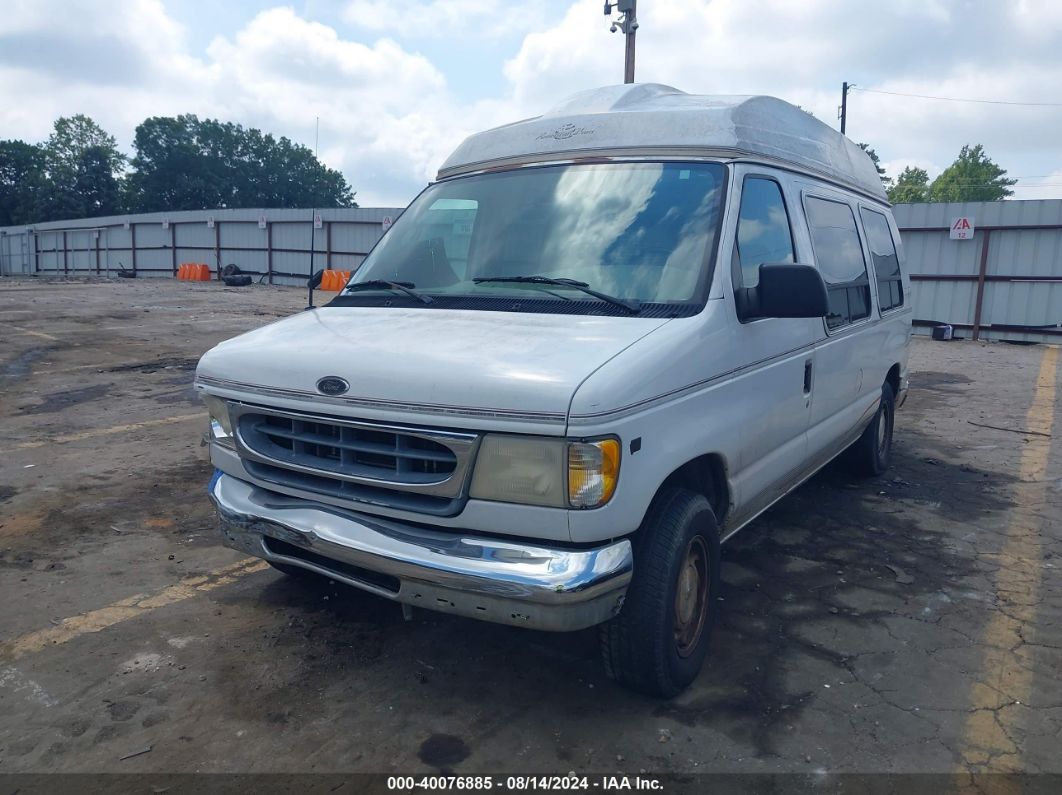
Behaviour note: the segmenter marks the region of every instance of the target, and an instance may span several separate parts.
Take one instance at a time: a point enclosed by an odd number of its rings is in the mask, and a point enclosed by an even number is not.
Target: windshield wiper
[[[405,293],[415,298],[425,304],[433,303],[433,298],[411,289],[416,286],[411,282],[395,282],[378,279],[371,279],[362,282],[358,282],[350,284],[345,288],[347,292],[355,292],[360,290],[381,289],[388,289]]]
[[[626,299],[609,295],[591,288],[588,283],[567,278],[554,278],[537,275],[527,275],[523,276],[511,276],[477,277],[473,279],[473,283],[497,283],[538,284],[570,287],[597,298],[603,301],[625,309],[632,314],[638,314],[641,310],[641,305],[639,301],[632,299]]]

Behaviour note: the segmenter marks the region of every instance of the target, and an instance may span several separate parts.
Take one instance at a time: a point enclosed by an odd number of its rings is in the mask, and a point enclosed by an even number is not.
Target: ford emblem
[[[350,386],[349,382],[342,378],[334,376],[327,376],[318,380],[316,384],[317,390],[324,395],[333,396],[341,395],[345,393],[349,390]]]

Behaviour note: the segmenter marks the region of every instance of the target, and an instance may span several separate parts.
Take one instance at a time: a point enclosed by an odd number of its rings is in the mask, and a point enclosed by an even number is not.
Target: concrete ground
[[[549,635],[420,612],[406,623],[397,605],[341,586],[290,579],[219,546],[205,487],[210,471],[199,443],[206,417],[190,386],[195,362],[212,344],[301,308],[302,290],[262,287],[234,289],[161,280],[68,282],[0,281],[0,423],[0,772],[525,772],[952,772],[958,770],[1062,772],[1062,451],[1057,347],[914,340],[910,399],[898,415],[894,465],[883,479],[855,481],[834,463],[748,528],[724,550],[723,613],[704,672],[687,693],[669,703],[627,693],[604,679],[593,632]]]

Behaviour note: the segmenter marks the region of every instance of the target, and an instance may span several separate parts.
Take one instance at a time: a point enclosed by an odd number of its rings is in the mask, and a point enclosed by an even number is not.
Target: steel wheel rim
[[[702,634],[708,609],[709,573],[709,560],[707,547],[702,536],[695,536],[689,543],[678,573],[674,609],[674,634],[677,651],[680,657],[688,657],[696,648]]]
[[[890,435],[891,417],[891,412],[888,403],[883,403],[878,430],[878,452],[880,458],[884,458],[888,449]]]

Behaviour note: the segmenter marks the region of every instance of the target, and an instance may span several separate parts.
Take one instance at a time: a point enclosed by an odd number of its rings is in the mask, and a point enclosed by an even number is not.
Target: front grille
[[[245,443],[254,450],[277,461],[348,476],[408,484],[429,484],[446,480],[456,469],[456,456],[452,450],[432,440],[390,431],[275,415],[250,413],[241,417],[240,431]]]
[[[300,491],[330,497],[339,500],[443,516],[457,514],[461,500],[418,493],[397,491],[330,477],[310,474],[253,460],[244,460],[244,468],[257,479]]]
[[[257,479],[305,493],[324,496],[340,501],[367,504],[445,516],[458,513],[465,498],[464,487],[477,439],[475,434],[393,426],[278,410],[236,403],[230,404],[238,451],[248,473]]]

